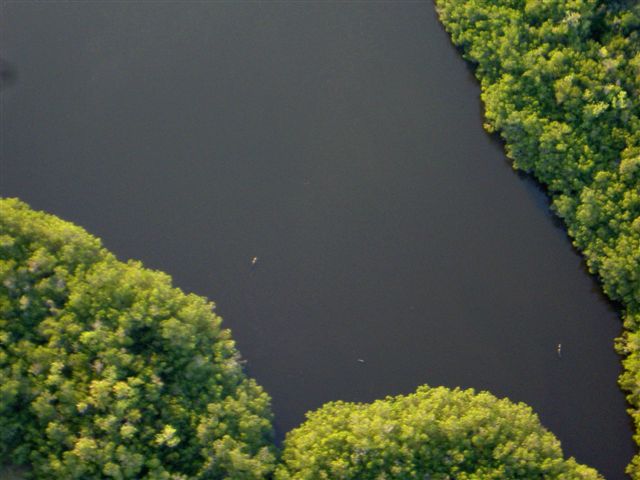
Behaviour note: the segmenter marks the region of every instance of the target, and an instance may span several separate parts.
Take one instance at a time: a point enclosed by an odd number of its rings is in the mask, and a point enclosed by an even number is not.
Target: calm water
[[[11,71],[2,92],[1,191],[77,223],[100,236],[121,259],[136,258],[173,275],[178,286],[215,299],[253,374],[272,396],[280,436],[301,422],[305,412],[333,399],[369,401],[386,395],[411,392],[420,384],[474,387],[530,404],[561,441],[567,453],[600,469],[610,479],[620,479],[633,451],[624,400],[615,383],[620,363],[611,346],[621,324],[550,214],[543,194],[529,181],[513,173],[500,147],[482,131],[477,85],[438,24],[431,2],[279,2],[268,4],[248,2],[10,2],[2,2],[2,54]],[[563,358],[556,357],[557,343],[563,344]],[[249,264],[253,256],[260,257],[254,271]]]

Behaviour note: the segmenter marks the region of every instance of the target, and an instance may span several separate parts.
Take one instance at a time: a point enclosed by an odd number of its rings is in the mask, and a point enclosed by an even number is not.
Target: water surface
[[[531,404],[570,455],[601,470],[610,479],[619,479],[633,452],[624,399],[615,382],[620,366],[612,344],[621,323],[548,211],[545,197],[532,182],[513,173],[500,146],[482,131],[478,86],[438,23],[431,2],[84,2],[4,2],[0,29],[5,60],[15,69],[14,82],[2,90],[1,192],[78,223],[100,237],[121,259],[134,258],[172,274],[178,286],[213,298],[248,362],[248,369],[272,396],[279,436],[302,422],[304,412],[333,399],[365,401],[414,390],[420,384],[472,387]],[[562,359],[555,354],[558,342],[563,344]]]

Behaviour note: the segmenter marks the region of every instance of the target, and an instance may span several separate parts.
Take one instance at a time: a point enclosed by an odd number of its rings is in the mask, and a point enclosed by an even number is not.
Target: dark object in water
[[[17,79],[17,73],[15,68],[8,62],[0,58],[0,91],[7,87],[14,85]]]

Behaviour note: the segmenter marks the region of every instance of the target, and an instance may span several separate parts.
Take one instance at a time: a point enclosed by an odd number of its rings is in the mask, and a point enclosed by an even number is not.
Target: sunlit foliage
[[[0,199],[0,464],[26,465],[37,479],[205,479],[256,480],[273,478],[275,458],[271,434],[271,416],[268,396],[243,374],[233,342],[206,300],[173,288],[167,275],[142,268],[138,262],[121,263],[84,230],[54,216],[34,211],[16,199]],[[405,479],[598,479],[596,471],[562,458],[559,442],[541,426],[529,408],[484,393],[423,387],[414,395],[391,398],[370,404],[331,403],[308,416],[307,422],[287,436],[283,462],[275,475],[278,480]]]
[[[453,390],[423,386],[412,395],[391,397],[369,404],[338,402],[330,403],[307,415],[307,421],[300,427],[289,433],[286,439],[282,463],[276,474],[276,480],[404,480],[413,479],[448,480],[510,480],[514,479],[583,480],[601,478],[594,469],[577,464],[573,459],[564,459],[557,439],[542,427],[528,406],[498,399],[487,393],[475,394],[473,390]]]
[[[564,221],[576,247],[583,253],[590,271],[598,276],[607,295],[622,305],[625,331],[617,343],[625,368],[620,382],[632,407],[631,412],[640,433],[640,3],[632,1],[570,0],[435,0],[441,20],[464,55],[475,67],[486,109],[486,130],[500,134],[515,168],[531,173],[546,186],[552,199],[552,207]],[[640,456],[636,456],[628,472],[640,479]]]
[[[34,211],[17,200],[0,199],[0,462],[31,465],[36,478],[75,479],[105,478],[122,479],[261,479],[270,474],[274,464],[269,397],[243,374],[238,353],[228,331],[221,328],[221,319],[213,313],[213,305],[201,297],[185,294],[172,286],[168,275],[146,269],[136,262],[122,263],[102,247],[99,241],[80,228],[50,215]]]

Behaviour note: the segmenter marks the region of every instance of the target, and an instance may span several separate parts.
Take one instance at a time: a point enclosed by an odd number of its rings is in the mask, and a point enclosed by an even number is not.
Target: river
[[[0,191],[86,227],[122,259],[135,258],[171,274],[180,288],[212,297],[245,358],[249,372],[271,393],[279,438],[302,421],[304,412],[331,400],[365,401],[414,390],[420,384],[472,387],[530,404],[561,441],[566,453],[599,469],[610,480],[620,479],[633,453],[631,426],[623,396],[616,384],[621,364],[612,342],[622,323],[551,214],[544,194],[531,180],[513,173],[500,144],[483,132],[479,88],[437,20],[431,2],[109,2],[4,2],[0,27],[4,59],[13,79],[2,91]]]

